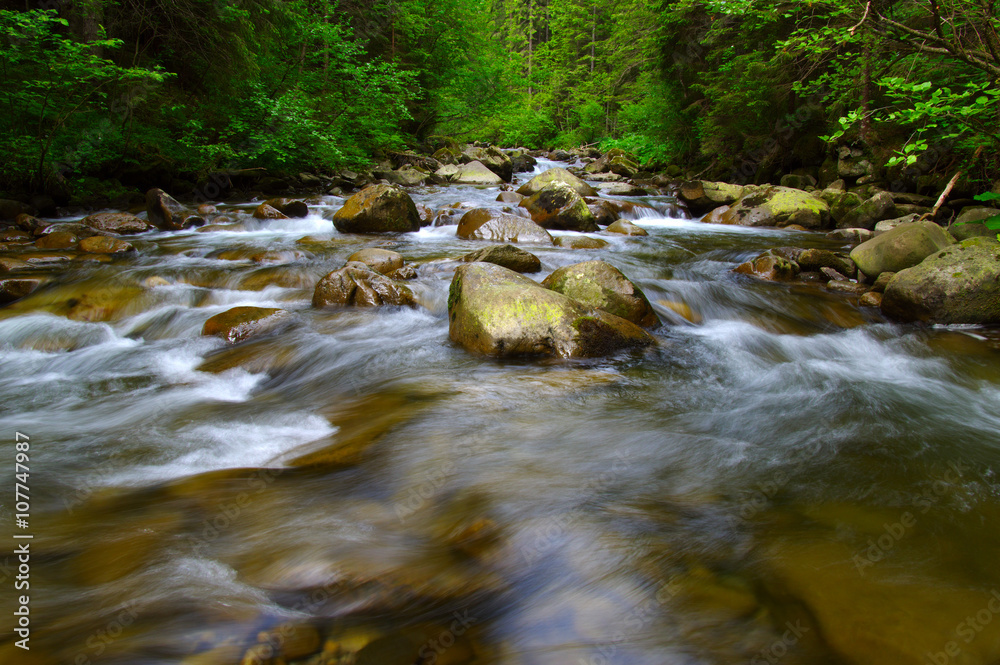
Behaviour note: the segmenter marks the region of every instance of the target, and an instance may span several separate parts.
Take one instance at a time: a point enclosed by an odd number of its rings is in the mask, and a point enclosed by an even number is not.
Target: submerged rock
[[[558,236],[554,240],[554,244],[560,247],[572,249],[599,249],[607,246],[608,242],[602,239],[589,236],[573,235]]]
[[[129,243],[121,239],[103,236],[94,236],[80,240],[79,249],[82,251],[95,254],[114,254],[125,253],[134,251],[134,247]]]
[[[628,321],[550,290],[515,272],[490,263],[473,263],[459,266],[451,285],[448,302],[450,338],[468,350],[492,356],[541,355],[568,357],[589,357],[602,356],[624,349],[651,345],[656,341],[643,329]]]
[[[572,298],[586,305],[592,306],[620,317],[646,328],[656,327],[660,325],[660,321],[642,290],[615,267],[603,261],[594,260],[563,267],[554,271],[542,282],[542,286]]]
[[[398,187],[381,184],[369,186],[347,199],[343,207],[334,214],[333,221],[335,228],[342,233],[416,232],[421,228],[419,214],[413,201],[408,194]]]
[[[271,331],[288,318],[289,314],[286,310],[274,308],[264,308],[244,306],[234,308],[210,317],[203,326],[202,335],[219,337],[232,344]]]

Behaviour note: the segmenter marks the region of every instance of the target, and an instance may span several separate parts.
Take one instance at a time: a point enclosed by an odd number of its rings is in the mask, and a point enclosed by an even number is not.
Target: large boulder
[[[261,203],[255,210],[252,216],[256,219],[263,220],[284,219],[288,219],[289,217],[276,208],[267,203]]]
[[[387,275],[403,267],[404,263],[404,259],[399,253],[389,250],[378,248],[366,248],[358,251],[349,256],[347,260],[349,262],[356,261],[364,264],[373,270],[383,275]]]
[[[97,213],[84,218],[81,223],[97,231],[121,234],[132,234],[144,232],[152,228],[147,222],[128,213]]]
[[[625,349],[651,345],[656,342],[645,330],[626,320],[543,287],[534,281],[515,272],[494,264],[477,262],[463,265],[457,269],[450,288],[448,303],[450,339],[470,351],[492,356],[536,355],[570,357],[598,357]]]
[[[548,185],[537,193],[522,201],[519,205],[527,210],[535,222],[544,228],[586,232],[598,231],[599,227],[596,219],[583,198],[568,184],[557,182]]]
[[[532,171],[537,163],[536,159],[523,150],[520,149],[512,151],[509,155],[512,161],[513,168],[515,172],[525,172]]]
[[[953,244],[955,240],[941,227],[931,221],[924,221],[899,226],[857,246],[851,251],[850,256],[861,272],[872,278],[877,278],[880,273],[887,271],[895,272],[917,265],[928,256]]]
[[[189,215],[183,205],[161,189],[154,188],[147,191],[146,196],[147,217],[150,223],[164,230],[179,230],[187,226],[194,225],[185,223]]]
[[[485,165],[478,161],[474,161],[458,166],[454,174],[450,177],[450,181],[462,184],[485,185],[499,185],[504,183],[503,179],[492,171]]]
[[[36,278],[10,278],[0,279],[0,304],[6,304],[24,297],[38,289],[45,282],[44,278],[34,277]]]
[[[470,158],[470,162],[477,161],[494,173],[505,182],[511,182],[513,177],[514,170],[514,166],[510,157],[494,146],[489,146],[485,148],[473,147],[465,149],[464,154]]]
[[[529,242],[549,244],[553,243],[552,236],[543,228],[529,219],[493,210],[482,208],[478,208],[466,212],[460,220],[456,232],[456,236],[467,239],[487,240],[499,242]]]
[[[548,186],[554,183],[563,183],[569,186],[580,196],[596,196],[597,192],[592,186],[563,168],[552,168],[536,176],[519,188],[517,192],[528,197],[533,196]]]
[[[734,203],[730,207],[721,217],[721,223],[757,227],[763,226],[780,227],[796,225],[809,229],[818,229],[827,226],[830,220],[830,212],[828,204],[821,198],[800,190],[783,187],[768,187],[744,196]]]
[[[217,336],[232,344],[273,330],[287,319],[289,314],[286,310],[271,308],[264,308],[248,306],[236,307],[211,317],[203,325],[202,334],[206,336]]]
[[[925,259],[917,265],[900,271],[888,283],[881,304],[882,311],[891,318],[902,321],[918,321],[942,324],[1000,324],[1000,244],[994,238],[974,237],[953,245]]]
[[[863,151],[858,148],[851,148],[847,146],[841,146],[839,149],[839,159],[837,165],[837,175],[842,178],[855,178],[873,174],[873,167],[870,161],[866,159]]]
[[[1000,210],[989,207],[964,207],[955,220],[948,228],[948,231],[958,240],[981,236],[988,237],[997,237],[997,231],[989,229],[982,221],[1000,214]]]
[[[649,328],[660,326],[660,321],[642,290],[615,267],[603,261],[594,260],[563,267],[554,271],[542,282],[543,286],[593,307],[600,309],[630,321],[642,327]]]
[[[612,173],[627,178],[633,178],[639,172],[639,167],[637,159],[633,156],[620,149],[612,149],[602,157],[588,164],[584,167],[584,171],[589,174]]]
[[[873,229],[879,221],[898,217],[895,203],[892,196],[889,192],[879,192],[840,218],[837,222],[837,228],[860,228]]]
[[[407,165],[397,170],[377,171],[375,175],[386,180],[391,184],[406,187],[420,186],[426,183],[428,176],[410,165]]]
[[[696,215],[702,215],[724,205],[731,205],[743,197],[747,190],[742,186],[719,182],[696,180],[690,180],[682,183],[677,194],[678,198],[686,203],[690,211]]]
[[[366,187],[349,198],[341,209],[336,212],[333,217],[334,226],[342,233],[416,232],[420,230],[420,217],[414,202],[406,192],[395,186],[380,184]]]
[[[270,198],[264,202],[288,217],[293,218],[302,218],[307,217],[309,212],[308,206],[303,200],[288,198]]]
[[[531,253],[511,245],[493,245],[470,253],[462,257],[463,262],[486,262],[496,264],[519,273],[533,273],[541,270],[541,263],[539,258]]]
[[[345,267],[327,274],[316,285],[312,302],[313,307],[319,308],[329,306],[348,306],[371,307],[384,305],[403,306],[413,306],[415,302],[411,291],[406,287],[398,284],[360,262],[349,262]]]

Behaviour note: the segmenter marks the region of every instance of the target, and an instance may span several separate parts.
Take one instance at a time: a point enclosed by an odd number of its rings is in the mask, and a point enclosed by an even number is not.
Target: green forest
[[[817,169],[839,144],[862,149],[897,189],[937,189],[957,170],[980,192],[989,189],[1000,165],[996,155],[1000,58],[996,3],[985,0],[727,0],[119,0],[0,3],[2,174],[0,189],[12,196],[32,192],[61,195],[98,189],[192,186],[213,172],[261,169],[271,173],[325,172],[374,164],[385,150],[432,149],[448,136],[462,142],[484,141],[503,147],[626,149],[648,170],[745,183],[773,182],[796,169]]]

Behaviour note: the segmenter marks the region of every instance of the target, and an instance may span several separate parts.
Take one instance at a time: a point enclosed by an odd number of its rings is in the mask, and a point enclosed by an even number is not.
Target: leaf
[[[989,192],[985,192],[974,196],[974,200],[981,201],[987,201],[1000,200],[1000,193]]]

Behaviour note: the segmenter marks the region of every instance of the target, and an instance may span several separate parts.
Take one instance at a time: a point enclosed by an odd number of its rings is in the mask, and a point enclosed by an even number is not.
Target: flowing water
[[[457,258],[483,244],[457,239],[454,223],[392,237],[340,235],[328,220],[343,199],[324,196],[304,219],[254,223],[234,204],[239,230],[160,233],[130,239],[140,252],[108,263],[75,262],[50,269],[57,279],[28,298],[0,309],[0,430],[7,441],[1,517],[12,533],[32,534],[0,550],[1,663],[499,663],[517,665],[577,663],[983,663],[1000,663],[1000,497],[994,468],[1000,454],[1000,336],[985,328],[922,328],[894,325],[850,297],[815,286],[758,283],[730,272],[739,263],[777,245],[845,249],[820,233],[715,226],[679,218],[667,197],[650,197],[632,217],[650,236],[599,234],[611,244],[595,251],[531,246],[548,271],[597,257],[611,262],[641,286],[664,322],[656,349],[587,361],[492,360],[474,356],[449,342],[445,299]],[[419,267],[417,309],[313,310],[309,303],[315,282],[365,245],[391,248]],[[232,346],[200,334],[205,319],[237,305],[282,307],[294,315],[279,333]],[[14,646],[17,602],[15,546],[30,541],[30,653]],[[30,528],[14,527],[15,431],[30,436]],[[435,209],[458,202],[499,207],[496,189],[453,186],[413,190],[414,200]],[[266,250],[274,264],[250,260]]]

